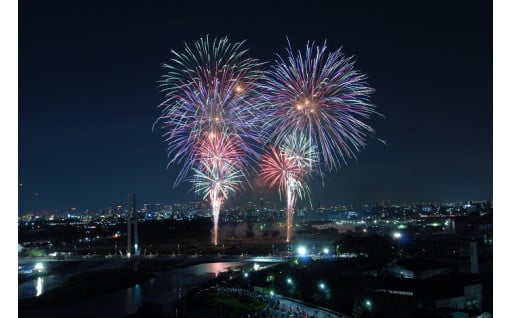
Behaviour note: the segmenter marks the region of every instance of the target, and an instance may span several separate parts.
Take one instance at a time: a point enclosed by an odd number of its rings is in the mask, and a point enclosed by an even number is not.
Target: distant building
[[[330,222],[331,223],[316,224],[312,224],[312,228],[319,230],[324,230],[332,228],[337,230],[338,233],[342,233],[355,232],[355,228],[354,224],[347,223],[343,224],[338,224]]]
[[[470,285],[465,285],[463,294],[461,293],[446,297],[435,300],[435,308],[437,309],[446,308],[463,310],[472,309],[480,309],[483,300],[482,285],[480,284],[472,284]]]
[[[422,208],[421,206],[421,211],[427,213],[431,213],[433,210],[434,209],[430,206],[423,206]]]
[[[478,255],[477,242],[470,242],[470,259],[471,269],[471,273],[478,273],[479,271]]]
[[[446,264],[434,261],[422,259],[408,259],[404,260],[401,260],[389,265],[387,269],[397,277],[413,279],[423,279],[434,276],[448,274],[452,272],[452,268]]]
[[[459,233],[463,233],[467,231],[469,222],[468,218],[465,216],[461,216],[457,217],[447,218],[444,223],[443,232],[448,234]]]
[[[370,282],[365,297],[371,298],[375,303],[375,309],[380,308],[379,313],[376,313],[376,317],[384,316],[389,317],[397,317],[396,312],[400,310],[405,311],[409,310],[407,314],[401,316],[415,317],[414,310],[421,308],[431,312],[446,313],[438,317],[453,317],[452,312],[477,311],[482,310],[483,306],[483,286],[481,282],[481,278],[473,274],[467,275],[451,274],[449,278],[433,279],[403,279],[392,277],[385,277],[377,278]]]

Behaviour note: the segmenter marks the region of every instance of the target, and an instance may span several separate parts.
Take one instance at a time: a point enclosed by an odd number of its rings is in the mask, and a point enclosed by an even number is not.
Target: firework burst
[[[197,145],[195,151],[198,153],[197,158],[197,162],[193,168],[194,175],[191,179],[196,193],[203,194],[203,199],[209,194],[211,189],[215,189],[217,193],[222,194],[222,198],[227,198],[230,193],[238,190],[245,176],[243,173],[245,163],[243,159],[244,154],[238,144],[236,143],[237,139],[224,134],[218,134],[208,133]]]
[[[171,63],[163,65],[168,71],[160,82],[160,87],[165,95],[165,99],[160,105],[162,113],[158,120],[165,130],[164,137],[168,145],[169,164],[178,163],[183,163],[183,169],[176,180],[176,184],[181,182],[197,159],[198,153],[195,146],[199,143],[206,133],[228,134],[237,137],[249,159],[256,157],[255,145],[259,143],[258,134],[254,133],[260,103],[258,98],[256,80],[262,73],[256,69],[262,64],[253,59],[246,57],[247,50],[242,48],[243,42],[231,44],[227,38],[210,41],[207,37],[196,42],[192,48],[185,43],[185,53],[179,53],[171,49]]]
[[[240,147],[236,142],[238,138],[230,138],[227,134],[217,133],[207,133],[202,140],[198,142],[197,148],[197,168],[193,167],[194,175],[191,180],[194,186],[196,193],[203,195],[204,200],[208,195],[212,206],[212,212],[214,220],[214,234],[213,243],[217,246],[218,230],[218,221],[220,213],[220,209],[223,201],[228,198],[229,194],[238,191],[244,178],[243,172],[244,170],[243,154]]]
[[[291,229],[293,222],[293,218],[297,197],[301,199],[309,197],[309,188],[307,184],[304,180],[305,176],[310,172],[309,167],[303,163],[303,159],[299,153],[294,153],[292,148],[285,148],[277,149],[271,145],[269,153],[263,154],[260,173],[265,182],[269,183],[270,187],[278,187],[280,196],[284,193],[286,194],[287,214],[287,242],[290,242],[291,236]]]
[[[284,153],[292,158],[297,166],[303,171],[309,173],[313,172],[318,162],[318,153],[315,148],[311,143],[308,137],[301,133],[294,133],[294,134],[286,136],[283,141],[282,148]]]
[[[182,181],[192,169],[193,175],[191,179],[196,191],[210,198],[214,219],[214,232],[213,243],[217,245],[217,224],[221,203],[232,193],[239,189],[248,169],[252,166],[257,155],[255,148],[260,139],[255,132],[259,110],[259,96],[256,92],[256,80],[262,73],[257,70],[260,65],[256,60],[246,57],[247,50],[242,48],[244,42],[231,43],[225,38],[211,41],[206,37],[195,42],[192,47],[187,44],[183,53],[171,50],[171,63],[163,65],[167,72],[159,83],[165,98],[161,105],[162,113],[158,120],[163,126],[165,139],[168,145],[169,164],[184,164],[176,180],[175,185]]]
[[[284,140],[290,136],[297,135],[305,135],[312,147],[318,151],[318,161],[325,170],[329,171],[337,170],[346,159],[354,157],[366,144],[366,137],[375,131],[361,120],[375,113],[375,108],[370,102],[369,96],[374,91],[365,82],[366,76],[354,69],[354,59],[350,57],[346,58],[340,49],[328,54],[326,44],[321,47],[308,43],[304,54],[299,51],[294,53],[289,43],[287,59],[279,56],[275,64],[266,75],[262,87],[262,92],[268,105],[264,127],[267,138],[275,144],[283,144]]]

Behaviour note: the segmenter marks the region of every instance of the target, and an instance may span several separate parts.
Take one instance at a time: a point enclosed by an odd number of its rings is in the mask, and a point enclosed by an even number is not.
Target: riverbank
[[[37,297],[35,289],[32,298],[19,299],[19,317],[30,318],[36,318],[69,317],[78,314],[82,317],[101,317],[116,318],[139,317],[175,317],[175,311],[174,302],[184,297],[190,292],[194,293],[198,291],[217,284],[221,284],[240,272],[241,266],[246,268],[252,265],[245,262],[224,262],[204,263],[196,260],[184,262],[175,260],[163,261],[153,259],[147,262],[143,261],[137,264],[131,263],[128,267],[125,263],[108,271],[95,265],[96,270],[83,274],[76,275],[71,279],[60,282],[57,287],[50,289],[45,288],[47,278],[41,279],[41,286],[37,293],[44,292]],[[116,270],[118,278],[113,277]],[[143,276],[148,273],[155,276]],[[128,281],[123,277],[130,276]],[[53,281],[59,278],[52,277]]]

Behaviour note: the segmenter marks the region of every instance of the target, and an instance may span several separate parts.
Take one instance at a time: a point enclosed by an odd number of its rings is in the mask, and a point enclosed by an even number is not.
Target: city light
[[[14,263],[11,259],[5,280],[4,313],[16,306],[20,317],[107,316],[166,318],[213,316],[255,318],[444,317],[489,317],[508,309],[507,258],[501,260],[492,241],[497,231],[497,246],[508,238],[506,229],[512,222],[500,218],[511,202],[498,198],[498,219],[494,215],[494,180],[509,178],[502,172],[495,175],[494,163],[507,158],[495,152],[494,141],[510,135],[494,119],[506,121],[507,115],[494,113],[494,93],[507,93],[493,74],[511,74],[494,53],[508,54],[489,45],[506,27],[498,23],[498,12],[510,24],[506,8],[483,1],[426,1],[417,5],[372,1],[368,3],[333,1],[325,3],[261,1],[255,3],[142,1],[135,6],[121,2],[98,9],[79,5],[75,9],[42,1],[18,2],[16,29],[20,28],[17,81],[10,77],[8,84],[16,85],[17,93],[17,154],[3,156],[16,162],[3,165],[10,171],[18,170],[10,189],[18,181],[17,196],[4,192],[7,247],[18,246],[18,301],[14,302]],[[18,214],[14,232],[14,213]]]
[[[365,307],[369,310],[371,310],[372,306],[372,302],[371,301],[367,299],[367,301],[366,299],[364,303]]]
[[[34,267],[34,269],[40,273],[41,272],[44,270],[44,265],[41,263],[36,263]]]

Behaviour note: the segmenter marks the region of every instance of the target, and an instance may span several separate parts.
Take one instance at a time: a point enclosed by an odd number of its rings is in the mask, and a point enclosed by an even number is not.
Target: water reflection
[[[43,285],[44,281],[42,277],[38,277],[36,287],[36,297],[40,296],[43,292]]]
[[[215,273],[217,277],[219,273],[226,270],[226,265],[229,265],[225,263],[212,263],[209,267],[209,271]]]
[[[26,318],[57,317],[72,317],[79,313],[86,316],[97,317],[122,318],[137,311],[144,302],[151,302],[161,304],[164,312],[175,314],[175,310],[172,306],[173,302],[186,296],[189,291],[204,282],[214,278],[216,274],[228,271],[231,268],[237,270],[248,268],[254,264],[250,262],[221,262],[219,263],[205,263],[158,273],[153,279],[137,284],[133,287],[119,290],[115,292],[88,299],[81,302],[60,307],[43,308],[35,310],[27,309],[22,309],[22,316]],[[48,275],[44,284],[42,277],[37,280],[38,287],[37,292],[38,296],[52,288],[52,282],[56,280]],[[36,281],[32,281],[32,292]],[[22,291],[18,292],[30,294],[30,291]]]
[[[138,284],[136,284],[133,289],[134,289],[134,301],[133,301],[136,307],[139,307],[142,303],[142,299],[143,299],[142,295],[141,286]]]
[[[177,294],[177,299],[180,299],[181,297],[182,288],[180,287],[176,288],[175,289],[174,287],[173,292],[175,299]]]
[[[141,287],[138,283],[133,287],[127,288],[126,291],[126,308],[129,312],[133,312],[137,310],[138,307],[142,305],[143,301]]]

